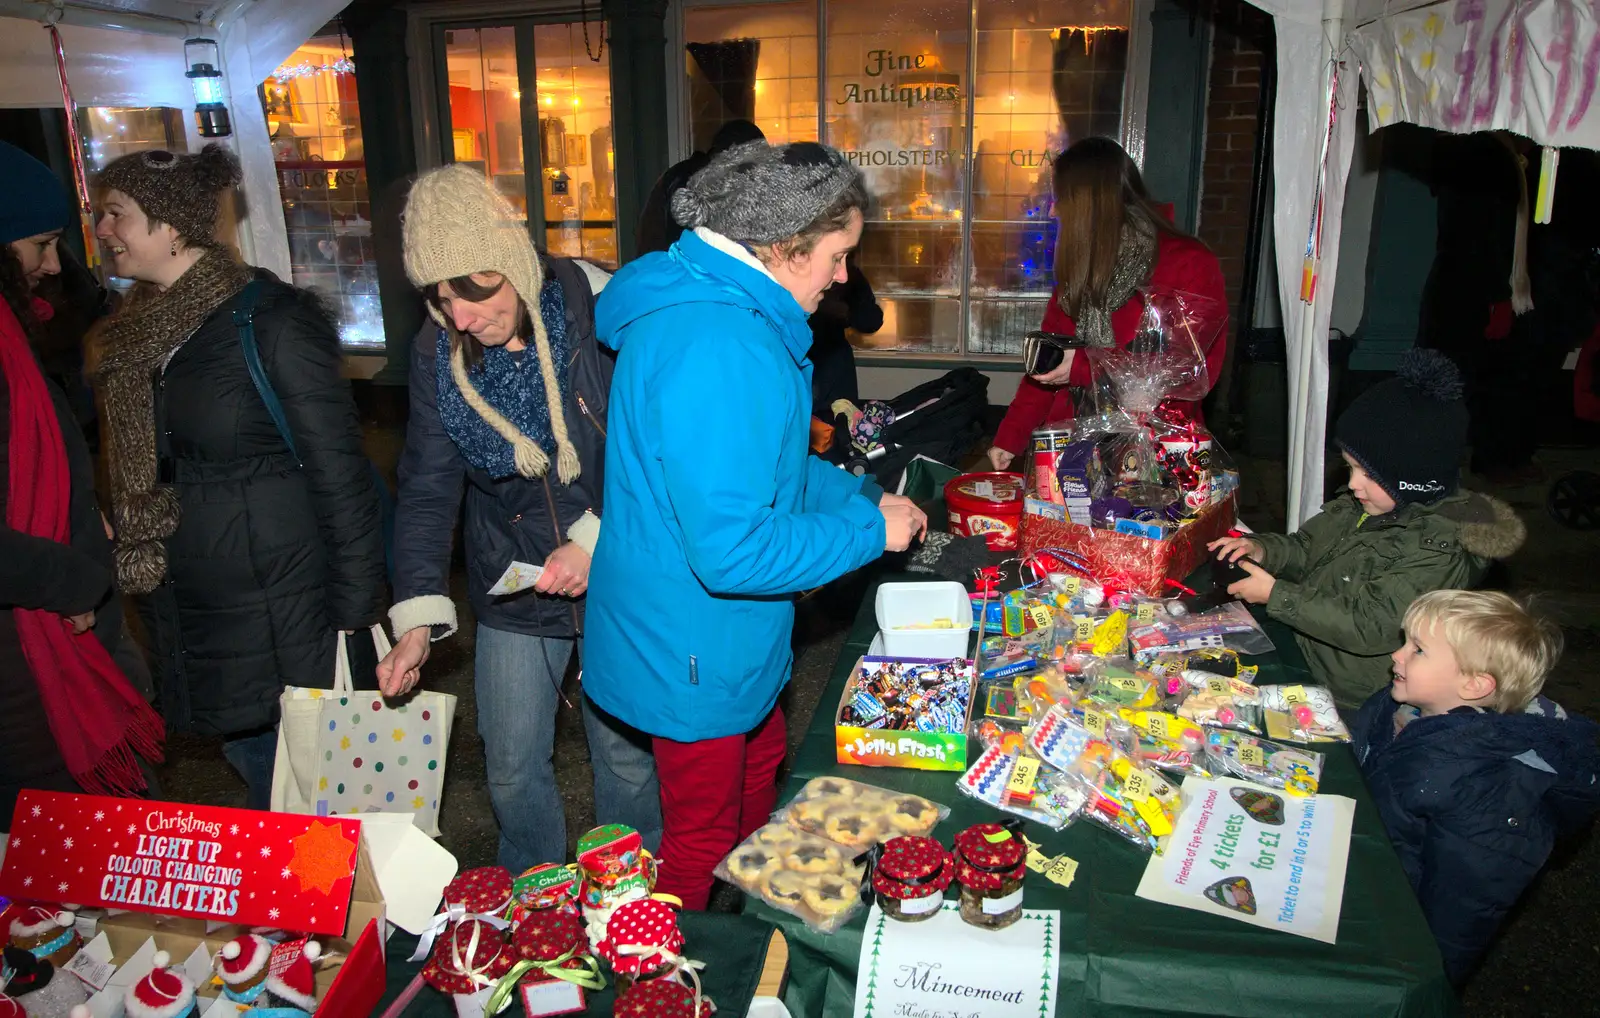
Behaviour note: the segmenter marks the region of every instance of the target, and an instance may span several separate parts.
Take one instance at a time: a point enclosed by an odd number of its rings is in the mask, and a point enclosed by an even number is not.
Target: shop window
[[[478,167],[534,231],[544,230],[540,246],[552,254],[585,259],[613,270],[618,264],[614,143],[612,129],[609,57],[594,28],[586,39],[583,23],[538,23],[524,17],[505,25],[439,28],[448,84],[447,116],[451,161]]]
[[[553,254],[585,259],[614,270],[618,263],[614,151],[612,131],[609,59],[602,48],[598,62],[588,55],[581,23],[538,24],[533,27],[540,119],[540,144],[546,249]]]
[[[514,28],[507,26],[453,29],[444,33],[453,162],[470,165],[485,172],[496,191],[505,197],[524,220],[528,217],[521,101]]]
[[[371,227],[371,212],[353,64],[343,35],[337,32],[313,37],[291,55],[259,88],[271,139],[289,243],[293,284],[317,291],[337,308],[342,345],[352,349],[382,349],[384,338]]]
[[[816,39],[814,3],[754,3],[735,6],[689,7],[684,16],[690,120],[695,148],[704,149],[720,124],[751,109],[772,142],[819,137],[860,165],[875,200],[861,242],[860,263],[885,311],[885,326],[873,336],[851,338],[864,349],[944,356],[1009,356],[1019,352],[1022,335],[1039,326],[1051,288],[1055,233],[1051,202],[1051,159],[1072,142],[1092,134],[1122,138],[1124,89],[1129,73],[1130,0],[880,0],[871,4],[822,0],[823,38]],[[825,67],[821,108],[809,110],[793,102],[798,94],[814,99],[817,81],[796,69]],[[777,96],[782,79],[789,102],[782,118],[762,100],[764,91]]]
[[[816,0],[724,8],[688,8],[684,14],[689,115],[693,149],[706,152],[718,128],[731,119],[746,119],[755,122],[772,144],[818,140],[818,61]]]
[[[862,169],[875,202],[862,235],[859,263],[885,311],[884,328],[857,341],[863,346],[944,354],[959,354],[963,267],[966,263],[963,216],[968,103],[965,91],[971,16],[967,0],[891,0],[870,4],[830,3],[827,12],[827,79],[824,139]]]
[[[91,176],[122,155],[154,149],[164,149],[175,152],[186,152],[183,110],[164,107],[80,107],[77,112],[77,124],[84,150],[86,168]]]

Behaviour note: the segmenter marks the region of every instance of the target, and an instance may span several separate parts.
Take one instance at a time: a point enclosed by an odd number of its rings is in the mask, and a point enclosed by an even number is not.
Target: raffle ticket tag
[[[513,560],[502,574],[500,578],[486,593],[491,596],[503,596],[532,587],[542,575],[543,567]]]

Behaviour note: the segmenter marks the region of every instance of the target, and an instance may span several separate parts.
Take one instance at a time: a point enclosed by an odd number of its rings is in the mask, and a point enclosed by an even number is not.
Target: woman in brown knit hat
[[[164,709],[171,729],[224,737],[224,755],[247,782],[249,807],[265,809],[269,803],[280,693],[286,684],[330,686],[338,631],[367,628],[383,615],[384,564],[378,505],[350,390],[341,376],[337,331],[313,296],[238,262],[216,238],[219,197],[241,179],[236,157],[212,144],[195,156],[153,150],[119,158],[103,171],[97,236],[106,248],[112,274],[137,281],[134,293],[92,340],[93,374],[104,402],[103,430],[113,487],[117,573],[122,589],[140,596]],[[241,346],[240,320],[251,315],[262,367],[281,405],[290,440],[286,442],[253,379]]]

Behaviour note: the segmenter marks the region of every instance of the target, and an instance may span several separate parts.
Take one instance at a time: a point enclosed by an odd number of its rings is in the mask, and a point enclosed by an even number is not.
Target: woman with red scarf
[[[23,788],[133,795],[147,789],[141,760],[159,763],[164,732],[159,718],[111,658],[123,626],[113,582],[112,547],[95,499],[91,455],[63,394],[44,377],[28,339],[52,308],[32,295],[40,280],[59,271],[56,246],[72,211],[61,184],[45,165],[13,146],[0,142],[0,178],[8,182],[0,201],[0,383],[0,699],[0,829],[8,828],[18,792]]]
[[[1054,264],[1056,284],[1041,327],[1044,332],[1081,337],[1089,347],[1126,346],[1135,334],[1143,308],[1142,294],[1176,293],[1198,296],[1195,336],[1203,342],[1209,390],[1221,372],[1226,348],[1227,302],[1219,260],[1202,242],[1172,225],[1170,207],[1157,204],[1148,195],[1136,165],[1114,140],[1091,136],[1072,145],[1054,163],[1055,214],[1059,224]],[[1024,376],[987,454],[995,470],[1008,470],[1016,456],[1027,450],[1032,432],[1046,423],[1073,419],[1077,414],[1071,390],[1092,384],[1088,358],[1069,350],[1060,366],[1045,375]],[[1183,408],[1197,417],[1198,406]]]

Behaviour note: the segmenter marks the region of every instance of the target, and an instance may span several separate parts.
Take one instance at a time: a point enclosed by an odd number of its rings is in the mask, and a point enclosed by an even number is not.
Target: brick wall
[[[1210,75],[1198,234],[1219,255],[1234,323],[1239,323],[1239,295],[1246,274],[1245,257],[1248,241],[1251,189],[1256,156],[1255,144],[1262,79],[1262,56],[1273,48],[1271,16],[1243,0],[1215,0],[1210,13],[1215,24]]]

